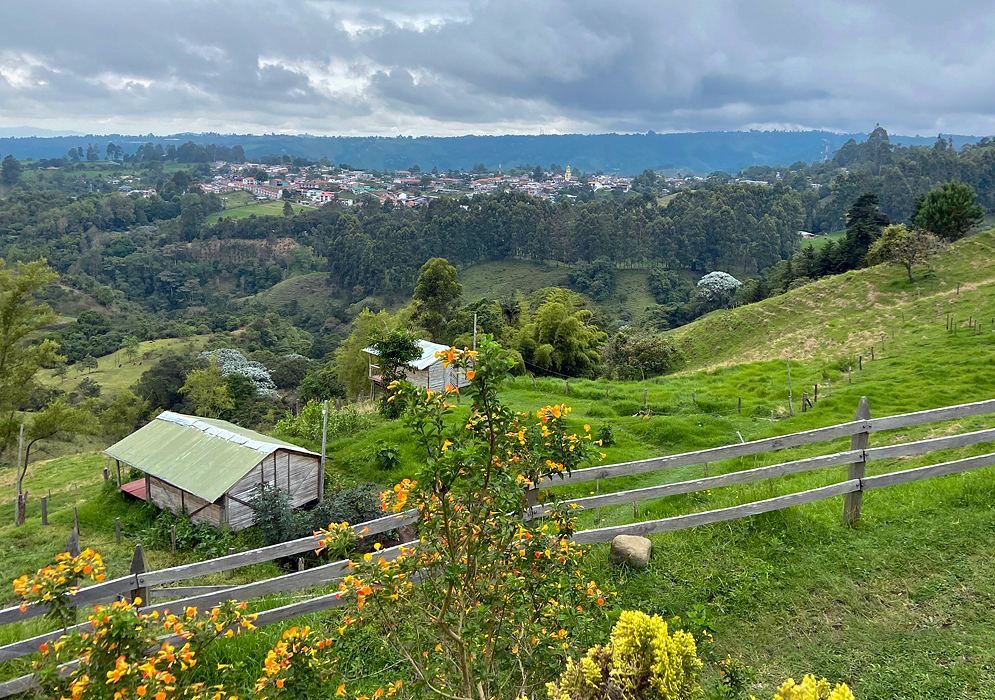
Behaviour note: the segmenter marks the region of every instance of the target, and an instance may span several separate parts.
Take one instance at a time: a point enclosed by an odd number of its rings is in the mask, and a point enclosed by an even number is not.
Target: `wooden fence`
[[[845,495],[842,520],[849,523],[860,519],[862,492],[995,465],[995,453],[868,477],[864,476],[867,461],[905,457],[995,441],[995,428],[874,448],[868,442],[872,433],[973,416],[995,413],[995,400],[872,419],[866,398],[861,399],[854,421],[818,429],[681,454],[574,471],[563,479],[547,479],[528,493],[529,503],[536,504],[539,491],[567,484],[591,482],[633,475],[660,472],[728,459],[774,452],[848,437],[852,438],[849,450],[703,478],[604,494],[563,501],[585,509],[639,502],[846,465],[847,479],[832,485],[715,510],[576,532],[573,539],[580,544],[606,542],[621,534],[649,535],[741,518]],[[276,593],[313,590],[342,577],[350,562],[344,560],[243,585],[164,587],[170,584],[311,551],[318,546],[318,537],[309,537],[200,562],[153,571],[135,570],[129,575],[84,588],[72,600],[77,607],[138,595],[144,598],[144,612],[181,606],[208,607],[230,600],[247,600]],[[335,592],[259,613],[257,625],[272,624],[345,604]],[[391,531],[418,522],[415,510],[351,526],[359,538]],[[36,652],[42,643],[53,641],[63,634],[61,629],[0,647],[0,663]],[[0,610],[0,626],[43,615],[46,607],[33,604],[23,611],[16,607]],[[0,698],[30,689],[35,683],[32,675],[0,683]],[[545,516],[549,509],[534,504],[524,515],[527,520]],[[379,552],[388,560],[400,555],[400,545]],[[152,602],[166,595],[180,598],[169,602]]]

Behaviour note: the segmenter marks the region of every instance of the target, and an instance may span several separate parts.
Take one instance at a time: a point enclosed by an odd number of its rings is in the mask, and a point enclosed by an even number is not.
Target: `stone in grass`
[[[611,559],[613,564],[618,565],[627,564],[635,568],[644,568],[648,565],[652,551],[652,543],[648,538],[629,535],[618,535],[611,541]]]

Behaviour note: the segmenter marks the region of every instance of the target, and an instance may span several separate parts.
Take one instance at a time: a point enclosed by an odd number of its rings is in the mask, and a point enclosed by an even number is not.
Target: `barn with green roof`
[[[186,513],[192,522],[239,530],[254,524],[254,513],[250,504],[253,493],[263,484],[277,487],[289,492],[291,505],[298,507],[320,500],[323,486],[320,455],[286,442],[248,430],[222,420],[197,417],[164,411],[148,424],[105,450],[106,454],[117,462],[118,482],[122,490],[176,514]],[[126,483],[121,482],[121,464],[145,473],[143,478]]]

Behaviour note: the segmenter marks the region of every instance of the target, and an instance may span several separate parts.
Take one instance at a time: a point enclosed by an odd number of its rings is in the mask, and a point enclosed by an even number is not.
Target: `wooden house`
[[[283,441],[260,434],[221,420],[202,418],[164,411],[148,424],[103,452],[117,462],[117,481],[122,490],[176,514],[186,513],[192,522],[239,530],[254,524],[254,513],[250,505],[253,492],[263,483],[289,491],[291,505],[296,507],[320,500],[323,486],[320,455]],[[143,472],[145,477],[129,483],[122,483],[121,464]]]
[[[436,353],[448,350],[450,346],[417,339],[416,343],[421,351],[421,357],[409,362],[405,370],[405,378],[417,387],[440,391],[448,385],[461,388],[470,384],[464,373],[458,372],[452,367],[445,367],[441,359],[436,357]],[[364,352],[368,355],[369,369],[368,375],[371,383],[371,395],[375,395],[377,388],[382,385],[377,352],[372,348],[365,348]]]

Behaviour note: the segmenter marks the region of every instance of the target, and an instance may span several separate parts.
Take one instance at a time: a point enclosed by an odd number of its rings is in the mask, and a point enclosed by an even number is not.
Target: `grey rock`
[[[652,551],[652,543],[648,538],[630,535],[618,535],[611,541],[611,562],[616,565],[627,564],[636,568],[644,568],[648,565]]]

